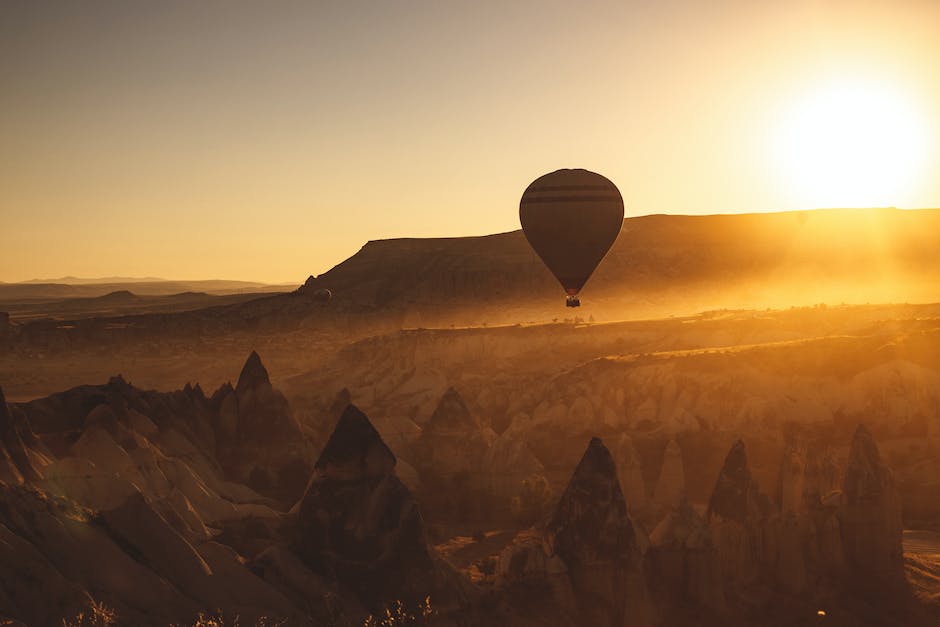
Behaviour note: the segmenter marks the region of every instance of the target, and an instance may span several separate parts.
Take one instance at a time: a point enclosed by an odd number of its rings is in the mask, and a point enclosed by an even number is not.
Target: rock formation
[[[901,572],[902,556],[901,539],[902,529],[900,498],[890,471],[882,461],[878,448],[871,434],[864,425],[859,425],[853,437],[843,486],[844,502],[840,518],[846,561],[850,567],[867,574],[887,578],[896,576]]]
[[[609,451],[598,438],[592,438],[555,510],[543,528],[526,533],[500,555],[497,578],[500,585],[509,587],[520,584],[541,585],[548,589],[554,604],[577,625],[608,626],[645,625],[654,623],[654,612],[646,586],[638,541],[619,483],[616,466]]]
[[[882,588],[886,608],[895,608],[893,599],[902,576],[901,521],[900,499],[889,470],[882,461],[875,442],[867,428],[860,425],[854,435],[842,490],[831,490],[833,478],[839,475],[829,455],[790,446],[783,455],[776,506],[761,493],[749,471],[745,446],[740,440],[732,447],[721,471],[706,515],[710,536],[718,557],[726,598],[737,603],[761,590],[758,596],[785,593],[798,597],[815,596],[828,587],[862,584],[867,590],[878,582],[892,584]],[[837,604],[858,602],[830,596],[826,602]],[[652,537],[655,546],[663,534],[657,530]]]
[[[452,517],[460,519],[475,518],[479,516],[489,495],[492,475],[486,464],[487,453],[496,439],[495,433],[490,429],[483,427],[478,419],[469,410],[460,394],[452,386],[444,394],[432,415],[411,448],[411,456],[421,479],[422,497],[432,501],[435,508],[449,512]],[[503,447],[509,452],[511,447]]]
[[[525,490],[525,481],[537,481],[544,474],[544,467],[524,442],[504,433],[497,438],[485,453],[481,468],[488,480],[486,491],[497,499],[503,502],[511,502],[515,499],[521,498]]]
[[[761,493],[749,470],[745,445],[740,439],[732,447],[722,467],[709,503],[706,518],[714,545],[717,551],[722,573],[728,584],[737,589],[756,582],[761,572],[763,519],[769,514],[767,499]]]
[[[642,574],[641,557],[633,524],[628,515],[626,505],[617,475],[617,470],[609,451],[599,439],[593,437],[546,527],[545,541],[551,553],[557,556],[566,564],[580,615],[590,621],[585,624],[603,626],[638,625],[651,622],[652,612]]]
[[[482,465],[483,458],[495,438],[495,434],[483,428],[480,422],[469,410],[461,395],[451,386],[440,400],[429,421],[424,425],[422,433],[415,445],[415,458],[419,468],[444,475],[451,475],[462,472],[468,473],[479,471]]]
[[[678,603],[690,603],[714,610],[721,610],[726,606],[721,577],[721,570],[717,552],[714,546],[709,529],[704,520],[684,499],[680,504],[669,512],[650,534],[650,588],[655,591],[662,604],[668,606]]]
[[[290,411],[286,398],[271,385],[268,373],[256,352],[252,352],[242,370],[235,387],[225,386],[214,396],[218,409],[218,458],[228,478],[242,482],[263,494],[269,495],[285,503],[293,503],[302,494],[311,470],[309,461],[312,455],[302,430]]]
[[[430,594],[444,611],[465,603],[469,592],[468,585],[428,547],[422,518],[408,489],[395,474],[396,459],[366,416],[351,404],[346,409],[315,465],[313,477],[298,507],[298,525],[297,550],[311,570],[326,578],[335,580],[353,591],[361,603],[370,611],[378,611],[396,599],[412,604],[422,601]]]
[[[35,435],[24,417],[14,414],[7,404],[2,389],[0,389],[0,480],[13,484],[37,480],[42,477],[41,469],[50,462],[48,452]]]

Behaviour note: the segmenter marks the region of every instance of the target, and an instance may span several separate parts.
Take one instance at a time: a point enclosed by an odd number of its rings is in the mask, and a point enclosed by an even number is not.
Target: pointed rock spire
[[[714,547],[708,525],[684,498],[655,528],[650,535],[651,550],[648,555],[650,568],[651,588],[658,591],[660,597],[670,603],[674,603],[678,600],[688,600],[715,609],[722,609],[725,604],[718,554]]]
[[[618,478],[616,465],[609,451],[600,439],[592,438],[571,479],[544,531],[543,545],[549,549],[551,559],[560,558],[560,569],[567,572],[578,612],[584,620],[578,624],[603,625],[648,625],[653,623],[654,612],[644,578],[636,530],[629,516]]]
[[[717,516],[724,519],[744,522],[748,513],[748,499],[752,484],[751,476],[748,465],[746,449],[743,440],[738,440],[734,444],[728,454],[721,470],[709,503],[708,512],[708,519]]]
[[[377,476],[392,473],[396,462],[396,458],[366,415],[354,405],[350,404],[345,409],[315,465],[316,472],[322,475],[337,478],[357,478],[365,476]]]
[[[426,431],[441,433],[456,431],[464,432],[468,430],[478,430],[482,427],[477,419],[472,415],[462,397],[455,388],[449,387],[442,397],[425,428]]]
[[[239,376],[236,386],[236,393],[241,394],[245,391],[252,389],[265,384],[270,384],[269,374],[261,361],[260,357],[256,351],[252,351],[245,363]]]
[[[653,547],[658,548],[666,547],[671,548],[690,548],[699,549],[710,545],[710,539],[707,525],[704,520],[684,498],[678,505],[661,520],[650,534],[650,542]]]
[[[554,552],[561,556],[570,566],[572,562],[589,563],[594,561],[627,558],[636,547],[636,539],[632,523],[628,517],[626,503],[618,480],[616,466],[610,452],[600,439],[595,437],[591,440],[555,510],[546,528],[553,539]]]
[[[312,570],[336,580],[351,591],[368,611],[378,613],[398,599],[409,607],[431,596],[437,607],[455,607],[467,600],[467,589],[455,571],[438,557],[428,542],[423,520],[410,491],[394,471],[395,458],[365,414],[353,405],[348,404],[316,464],[315,471],[297,508],[298,533],[295,542],[295,550]]]
[[[878,448],[870,431],[863,425],[859,425],[854,435],[843,485],[844,503],[841,520],[841,529],[846,558],[849,563],[862,571],[887,578],[899,577],[903,574],[901,538],[902,534],[901,501],[890,471],[882,461]]]
[[[890,474],[881,459],[879,450],[871,433],[864,425],[859,424],[854,434],[849,456],[843,488],[847,503],[855,503],[861,500],[879,496],[890,481]]]

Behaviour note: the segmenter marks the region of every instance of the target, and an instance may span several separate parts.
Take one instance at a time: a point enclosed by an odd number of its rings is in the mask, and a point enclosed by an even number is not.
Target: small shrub
[[[113,625],[116,621],[117,615],[115,611],[104,604],[92,599],[89,604],[87,609],[70,619],[62,618],[62,623],[63,627],[107,627]]]
[[[371,615],[364,620],[362,627],[407,627],[419,625],[427,625],[434,613],[429,595],[424,601],[418,604],[414,614],[407,610],[401,600],[397,601],[391,606],[386,608],[378,617]]]

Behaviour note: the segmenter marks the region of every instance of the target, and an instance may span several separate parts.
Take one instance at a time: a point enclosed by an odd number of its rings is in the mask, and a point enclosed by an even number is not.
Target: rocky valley
[[[875,261],[846,248],[821,289],[794,299],[784,288],[823,264],[813,230],[840,219],[838,212],[735,217],[720,230],[702,227],[707,218],[653,216],[626,221],[624,235],[591,286],[592,300],[576,315],[559,315],[551,285],[515,233],[482,238],[373,242],[341,265],[289,293],[249,297],[207,308],[62,317],[85,306],[33,303],[40,314],[0,320],[0,616],[12,625],[110,624],[139,625],[238,624],[336,626],[429,624],[576,627],[643,625],[935,625],[940,615],[940,300],[927,283],[935,268],[920,236],[937,216],[888,210],[868,217],[906,251],[878,284],[900,298],[843,299]],[[764,252],[781,238],[796,241],[787,260]],[[742,230],[755,236],[733,247],[720,238]]]

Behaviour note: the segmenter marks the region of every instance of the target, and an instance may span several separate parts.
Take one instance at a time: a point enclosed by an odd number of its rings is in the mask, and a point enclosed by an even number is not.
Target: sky
[[[582,167],[602,173],[619,185],[628,216],[661,213],[696,214],[804,209],[826,206],[940,207],[940,1],[791,0],[525,1],[287,1],[3,0],[0,4],[0,282],[65,276],[150,276],[296,282],[328,270],[372,239],[479,235],[518,229],[518,200],[531,179],[561,167]]]

